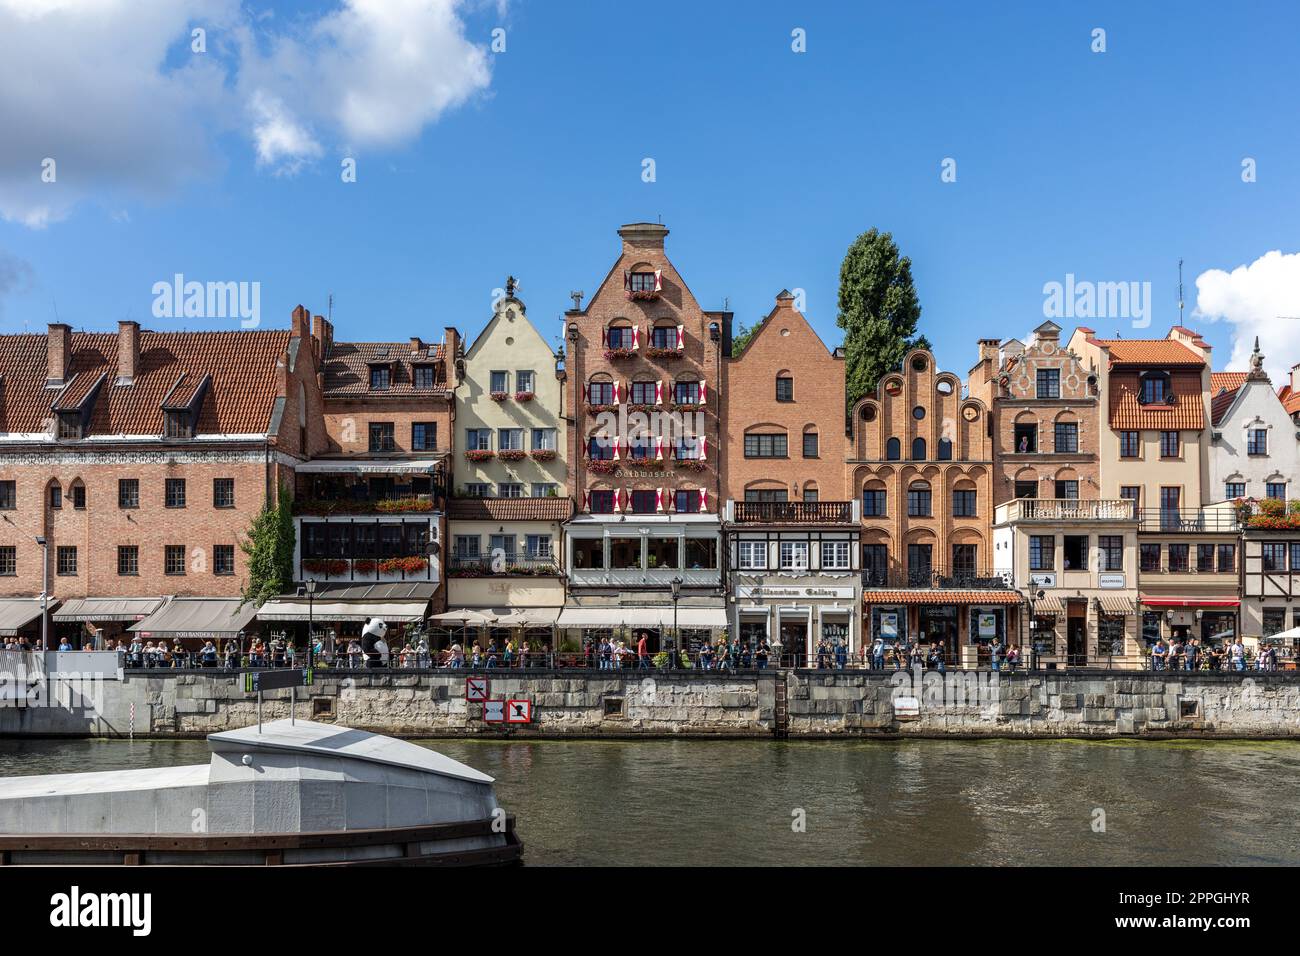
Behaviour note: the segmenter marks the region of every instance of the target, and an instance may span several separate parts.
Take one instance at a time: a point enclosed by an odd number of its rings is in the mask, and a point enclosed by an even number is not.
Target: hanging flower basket
[[[635,354],[633,349],[621,348],[609,348],[604,351],[604,358],[608,361],[612,361],[630,358]]]
[[[618,406],[610,404],[589,404],[586,406],[589,414],[595,415],[616,410]]]
[[[376,502],[375,511],[382,513],[432,512],[434,509],[432,500],[412,497],[384,500]]]
[[[354,573],[368,575],[376,573],[377,563],[374,559],[358,559],[353,561],[353,567]]]
[[[551,449],[536,449],[531,452],[532,459],[539,461],[550,461],[556,458],[556,451]]]
[[[465,450],[465,458],[469,461],[478,462],[490,460],[495,454],[492,450],[484,449]]]
[[[314,574],[322,574],[326,576],[341,576],[346,574],[348,570],[348,562],[344,559],[310,559],[303,562],[303,569]]]
[[[515,393],[515,400],[519,402],[528,402],[533,400],[535,396],[535,393],[531,391],[520,391]]]

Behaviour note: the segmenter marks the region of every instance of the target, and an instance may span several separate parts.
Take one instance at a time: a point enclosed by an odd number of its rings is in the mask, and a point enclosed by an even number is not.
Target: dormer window
[[[389,390],[391,383],[391,368],[387,365],[374,365],[370,367],[370,391],[384,391]]]
[[[165,414],[165,437],[169,439],[188,439],[193,437],[193,431],[188,412],[179,410],[167,410]]]
[[[1171,397],[1169,374],[1162,372],[1148,372],[1141,377],[1141,395],[1140,402],[1145,405],[1158,404],[1169,404]]]
[[[413,368],[413,383],[415,388],[419,390],[432,390],[435,386],[435,370],[433,365],[415,365]]]
[[[58,414],[57,427],[58,438],[62,440],[78,440],[83,437],[82,420],[80,412],[63,412]]]

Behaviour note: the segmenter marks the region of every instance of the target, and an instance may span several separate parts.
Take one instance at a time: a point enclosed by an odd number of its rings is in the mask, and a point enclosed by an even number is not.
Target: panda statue
[[[367,620],[362,630],[362,648],[366,658],[366,667],[376,668],[383,666],[388,653],[388,647],[385,640],[387,631],[387,626],[385,622],[379,619],[372,618]]]

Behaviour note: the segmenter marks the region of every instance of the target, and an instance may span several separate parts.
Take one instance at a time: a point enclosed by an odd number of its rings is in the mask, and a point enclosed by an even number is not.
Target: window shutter
[[[662,277],[661,270],[656,269],[654,273],[655,279],[655,283],[654,288],[656,292],[662,291]]]
[[[707,489],[701,488],[699,493],[700,495],[700,505],[699,509],[702,514],[708,511],[707,502]]]
[[[583,509],[586,513],[590,511],[590,492],[584,490],[583,495]]]
[[[662,380],[657,380],[655,384],[655,405],[662,405],[662,397],[663,385]]]
[[[608,339],[607,327],[603,326],[601,328],[601,344],[602,348],[607,347]]]
[[[621,488],[615,488],[613,491],[613,512],[617,513],[621,511]]]
[[[620,453],[621,439],[616,436],[613,441],[613,460],[617,461],[620,460]]]
[[[707,437],[701,437],[699,441],[699,450],[700,448],[699,460],[703,461],[707,459]]]
[[[582,395],[584,403],[590,403],[590,386],[587,384],[583,384],[582,389]]]
[[[619,405],[621,402],[621,388],[622,384],[620,381],[616,380],[613,384],[612,392],[614,405]]]
[[[623,274],[624,282],[624,286],[625,290],[630,290],[630,275],[628,270],[625,270]]]
[[[663,453],[663,440],[661,436],[655,436],[655,455],[657,461],[662,461],[664,456]]]
[[[699,404],[702,406],[706,405],[707,397],[707,384],[706,380],[699,380]]]
[[[680,324],[677,327],[677,341],[676,348],[680,351],[684,349],[684,325]]]
[[[656,489],[656,512],[664,512],[663,500],[664,494],[664,489],[661,487]]]
[[[632,350],[639,350],[639,324],[634,324],[632,327]]]

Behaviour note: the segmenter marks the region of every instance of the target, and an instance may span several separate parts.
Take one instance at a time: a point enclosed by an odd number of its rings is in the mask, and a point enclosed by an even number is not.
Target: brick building
[[[358,635],[367,617],[381,616],[391,628],[390,641],[402,639],[402,629],[446,607],[441,571],[446,533],[446,504],[454,414],[453,389],[457,380],[458,332],[448,327],[443,343],[428,343],[416,336],[400,342],[348,342],[335,340],[331,323],[319,315],[311,322],[314,351],[321,356],[320,390],[323,400],[324,447],[296,469],[295,501],[297,542],[294,579],[313,583],[314,598],[289,594],[259,610],[259,620],[300,628],[310,613],[326,640],[342,641]]]
[[[1100,498],[1100,389],[1097,375],[1060,342],[1060,327],[1050,321],[1038,326],[1030,343],[980,341],[980,360],[970,374],[970,390],[993,408],[994,509],[994,573],[1007,576],[1024,595],[1029,609],[1019,641],[1034,650],[1037,663],[1109,664],[1137,653],[1137,515],[1132,500]]]
[[[247,623],[250,613],[241,612],[236,622],[232,605],[246,578],[245,556],[238,546],[258,510],[280,481],[292,483],[295,467],[324,444],[316,359],[304,313],[298,312],[289,330],[209,332],[151,332],[132,322],[120,322],[117,333],[75,333],[65,324],[51,324],[46,335],[0,335],[0,595],[0,631],[39,640],[44,543],[48,545],[49,598],[53,605],[51,641],[66,635],[78,648],[97,630],[101,639],[122,637],[127,627],[153,614],[169,598],[199,612],[185,634],[200,637],[207,619],[218,637]]]
[[[726,483],[727,456],[720,423],[728,419],[727,359],[731,340],[731,313],[705,311],[665,253],[666,226],[639,222],[620,228],[621,252],[587,305],[566,312],[569,464],[576,514],[567,526],[568,605],[559,620],[572,642],[596,639],[601,631],[617,631],[630,640],[646,633],[651,647],[660,648],[673,626],[674,606],[681,607],[677,621],[687,647],[727,625],[721,590],[723,554],[718,513]],[[673,581],[678,581],[677,602],[673,602]]]
[[[996,635],[1003,643],[1017,633],[1020,596],[992,571],[993,462],[988,405],[977,396],[965,397],[959,376],[936,369],[932,353],[915,349],[905,356],[901,369],[883,376],[876,390],[856,402],[851,413],[851,447],[847,467],[854,493],[861,497],[864,643],[876,639],[940,643],[951,660],[974,661]]]

